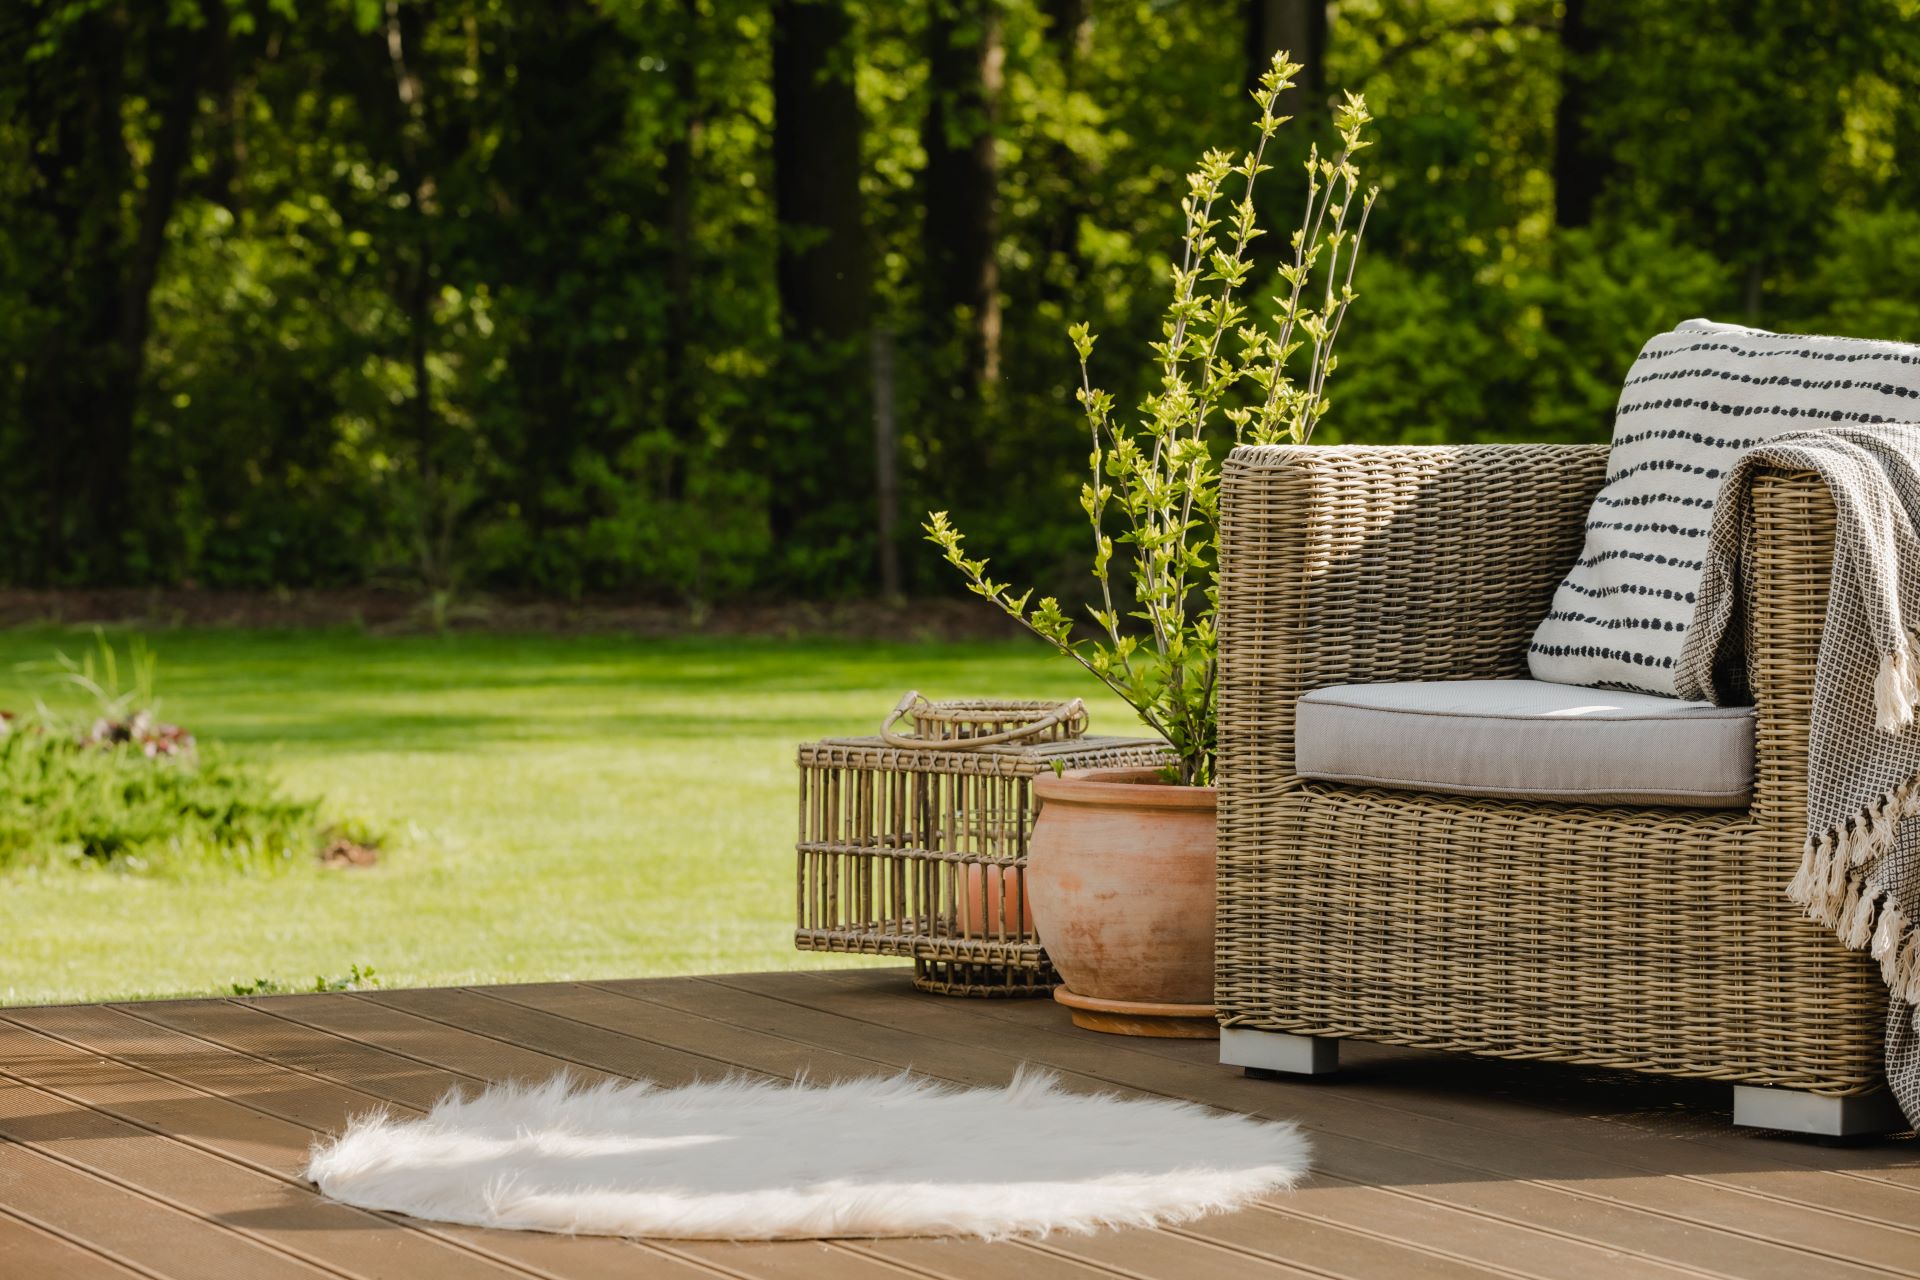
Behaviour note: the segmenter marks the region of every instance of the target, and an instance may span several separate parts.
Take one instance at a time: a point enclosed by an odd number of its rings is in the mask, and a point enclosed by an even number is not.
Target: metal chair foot
[[[1338,1070],[1339,1040],[1331,1038],[1304,1036],[1239,1028],[1223,1028],[1220,1037],[1220,1060],[1223,1065],[1246,1067],[1249,1077],[1268,1078],[1281,1075],[1322,1075]]]
[[[1733,1122],[1737,1126],[1778,1130],[1827,1138],[1844,1138],[1903,1130],[1909,1127],[1889,1092],[1884,1090],[1865,1095],[1827,1096],[1789,1089],[1735,1085]]]

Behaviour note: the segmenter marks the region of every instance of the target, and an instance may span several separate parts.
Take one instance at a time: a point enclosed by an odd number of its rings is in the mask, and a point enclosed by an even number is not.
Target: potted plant
[[[1152,345],[1159,383],[1134,415],[1116,415],[1111,395],[1093,385],[1088,365],[1096,338],[1084,322],[1069,330],[1081,367],[1078,394],[1091,440],[1090,477],[1080,495],[1092,532],[1092,575],[1099,589],[1084,634],[1054,596],[1039,601],[989,577],[987,560],[971,558],[946,512],[931,513],[924,531],[978,593],[1103,681],[1169,743],[1177,760],[1165,773],[1091,770],[1035,780],[1042,807],[1031,841],[1027,881],[1034,920],[1065,985],[1056,995],[1084,1026],[1140,1034],[1217,1035],[1212,1016],[1212,969],[1219,463],[1225,448],[1238,443],[1304,443],[1327,410],[1326,382],[1336,368],[1335,343],[1353,297],[1353,271],[1377,188],[1363,189],[1354,157],[1369,144],[1365,100],[1349,92],[1334,113],[1341,147],[1331,160],[1310,150],[1303,220],[1282,257],[1265,318],[1249,317],[1251,246],[1259,234],[1253,197],[1267,145],[1287,119],[1274,108],[1301,68],[1279,52],[1255,91],[1257,142],[1241,155],[1211,149],[1187,178],[1183,237],[1161,341]]]

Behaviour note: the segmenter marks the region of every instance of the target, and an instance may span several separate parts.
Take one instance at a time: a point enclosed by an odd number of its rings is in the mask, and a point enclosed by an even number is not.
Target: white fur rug
[[[1292,1125],[1218,1113],[1196,1105],[1066,1092],[1050,1075],[1022,1072],[1007,1089],[959,1090],[905,1075],[818,1086],[727,1080],[664,1090],[644,1083],[581,1087],[561,1076],[537,1086],[495,1085],[472,1099],[448,1095],[425,1118],[360,1117],[341,1136],[315,1147],[306,1174],[325,1195],[354,1205],[447,1222],[570,1233],[720,1239],[965,1235],[988,1238],[1171,1223],[1234,1207],[1296,1182],[1306,1171],[1308,1144]]]

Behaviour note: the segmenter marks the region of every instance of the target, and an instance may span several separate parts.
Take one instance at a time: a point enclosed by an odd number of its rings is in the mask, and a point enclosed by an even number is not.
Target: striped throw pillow
[[[1712,514],[1721,479],[1744,449],[1779,435],[1825,425],[1920,421],[1920,345],[1782,334],[1692,319],[1648,341],[1630,370],[1617,409],[1606,483],[1589,510],[1585,544],[1534,635],[1528,656],[1536,680],[1674,696],[1674,668],[1694,612]]]

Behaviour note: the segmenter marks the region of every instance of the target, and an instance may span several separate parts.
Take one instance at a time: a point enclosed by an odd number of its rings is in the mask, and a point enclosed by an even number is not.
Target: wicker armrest
[[[1827,487],[1815,473],[1768,470],[1756,475],[1753,482],[1754,547],[1744,622],[1748,687],[1756,707],[1754,814],[1763,821],[1775,821],[1796,832],[1804,825],[1807,794],[1807,756],[1816,660],[1827,611],[1835,530],[1835,510]]]
[[[1606,447],[1571,445],[1471,445],[1452,447],[1242,447],[1230,453],[1222,479],[1220,738],[1223,771],[1255,785],[1283,785],[1292,777],[1294,703],[1301,693],[1331,684],[1525,676],[1525,646],[1583,540],[1585,512],[1604,479]]]

